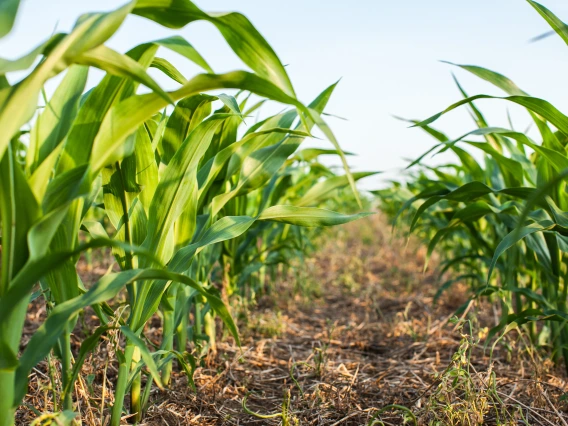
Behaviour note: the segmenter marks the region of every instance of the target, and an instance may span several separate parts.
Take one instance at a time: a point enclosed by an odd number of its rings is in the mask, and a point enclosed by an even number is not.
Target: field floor
[[[434,306],[433,299],[439,284],[434,268],[423,274],[425,248],[390,236],[390,229],[381,218],[375,217],[334,231],[323,239],[322,247],[301,265],[298,273],[276,283],[270,294],[263,296],[252,306],[236,305],[232,307],[242,335],[242,348],[235,346],[229,337],[219,336],[216,350],[205,357],[195,376],[196,394],[187,385],[187,379],[176,371],[171,391],[165,392],[154,389],[144,425],[275,425],[284,423],[281,417],[263,418],[245,412],[241,403],[247,394],[246,408],[263,416],[281,414],[284,401],[290,425],[364,425],[383,408],[393,404],[408,407],[420,425],[506,425],[519,424],[542,425],[568,425],[568,404],[560,398],[568,389],[567,377],[563,370],[526,345],[524,336],[513,331],[502,339],[491,356],[491,346],[484,351],[484,337],[499,318],[499,311],[490,303],[472,304],[459,321],[453,320],[455,310],[467,302],[467,289],[458,285],[448,290]],[[113,363],[106,365],[106,347],[103,343],[85,365],[76,393],[85,425],[106,424],[107,410],[100,411],[104,385],[106,390],[105,405],[110,402],[108,377],[112,383],[116,373]],[[27,403],[42,411],[51,407],[47,366],[44,362],[32,376]],[[394,407],[381,412],[377,418],[387,425],[416,424],[407,411]],[[155,324],[145,332],[149,339],[158,342],[159,332]],[[33,415],[28,409],[21,409],[20,424],[28,424]],[[35,316],[30,316],[27,329],[33,330]],[[80,343],[82,331],[77,330],[75,338]]]

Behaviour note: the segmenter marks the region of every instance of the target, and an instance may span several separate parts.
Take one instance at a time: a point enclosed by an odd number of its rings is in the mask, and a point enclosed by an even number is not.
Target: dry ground
[[[482,347],[487,328],[494,325],[499,313],[490,303],[473,304],[457,324],[452,318],[456,309],[467,301],[467,289],[458,285],[447,292],[435,306],[432,302],[438,282],[434,271],[423,274],[424,248],[412,242],[405,250],[405,242],[390,236],[389,228],[379,216],[335,230],[322,240],[322,248],[298,267],[298,272],[278,282],[271,294],[264,296],[253,306],[236,305],[232,308],[243,336],[241,348],[236,347],[230,338],[220,335],[216,353],[209,353],[195,373],[197,394],[191,390],[182,374],[176,373],[172,390],[163,393],[154,388],[145,425],[282,425],[282,417],[264,418],[246,413],[241,403],[247,394],[247,408],[264,416],[282,413],[282,403],[289,400],[286,411],[290,425],[364,425],[384,407],[395,404],[410,408],[419,425],[464,425],[493,424],[568,425],[568,407],[561,397],[568,389],[566,374],[524,343],[524,337],[514,332],[502,339],[492,356]],[[108,410],[99,411],[105,386],[105,407],[112,401],[109,390],[117,369],[108,359],[107,345],[103,343],[86,364],[76,390],[85,425],[108,424]],[[43,412],[52,408],[47,365],[42,363],[33,374],[26,403]],[[400,407],[383,411],[376,417],[386,425],[415,424],[412,416]],[[28,424],[36,416],[28,408],[19,411],[19,424]],[[41,307],[28,319],[27,330],[31,332],[43,315]],[[159,331],[154,325],[146,333],[151,340],[157,339]],[[84,331],[78,329],[74,339],[78,346]]]

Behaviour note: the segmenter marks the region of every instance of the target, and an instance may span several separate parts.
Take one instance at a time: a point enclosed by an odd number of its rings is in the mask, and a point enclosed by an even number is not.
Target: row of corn
[[[345,154],[321,115],[336,85],[330,86],[308,105],[299,102],[283,65],[267,42],[243,15],[236,13],[206,13],[188,0],[134,0],[111,12],[80,16],[70,33],[56,33],[29,53],[15,60],[0,60],[0,202],[1,236],[0,326],[0,426],[13,425],[15,413],[27,393],[29,372],[49,355],[59,358],[61,379],[52,402],[60,425],[74,419],[74,388],[84,363],[106,334],[117,333],[122,337],[115,353],[119,372],[112,386],[114,395],[110,424],[116,426],[127,413],[134,422],[142,420],[152,386],[168,387],[174,367],[183,369],[191,380],[195,364],[195,350],[215,344],[215,318],[219,318],[238,344],[238,332],[227,304],[233,293],[247,298],[261,292],[281,265],[287,265],[303,253],[314,233],[303,229],[347,223],[367,214],[341,214],[331,209],[344,206],[337,193],[358,201],[355,182],[371,173],[349,173]],[[216,74],[196,49],[180,35],[146,42],[122,54],[104,44],[132,13],[168,28],[179,29],[197,20],[212,23],[249,70]],[[82,255],[96,250],[111,251],[117,264],[95,283],[83,283],[76,269]],[[79,315],[89,306],[98,318],[98,327],[90,331],[78,350],[72,350],[71,336]],[[46,304],[47,316],[22,349],[21,338],[30,302]],[[189,79],[159,53],[169,50],[204,70]],[[0,37],[10,34],[20,2],[11,0],[1,6]],[[143,332],[149,320],[159,315],[163,334],[159,347],[148,346]],[[283,112],[252,123],[250,116],[260,112],[265,101],[275,101],[287,107]],[[299,148],[316,128],[332,143],[331,149]],[[323,155],[340,156],[346,173],[336,174],[318,160]],[[93,88],[86,84],[93,67],[106,73]],[[175,81],[177,89],[165,92],[152,76]],[[58,84],[49,96],[44,88],[47,81],[59,75]]]
[[[436,145],[410,164],[405,181],[392,182],[389,188],[375,192],[381,200],[382,208],[396,223],[407,218],[409,229],[428,242],[427,259],[436,250],[441,256],[439,296],[458,282],[469,283],[473,298],[487,297],[501,305],[501,318],[490,332],[490,337],[521,326],[538,347],[548,350],[557,361],[563,358],[568,370],[568,197],[566,182],[568,175],[568,117],[546,100],[532,97],[503,75],[484,68],[468,65],[456,65],[462,69],[493,85],[505,93],[503,97],[480,95],[469,97],[456,80],[463,99],[427,120],[410,122],[420,127],[437,140]],[[491,126],[474,102],[484,99],[493,99],[521,106],[527,111],[531,125],[523,131],[515,130],[512,123],[506,128]],[[457,138],[451,138],[430,125],[441,116],[460,106],[467,107],[476,127]],[[568,44],[568,27],[547,8],[530,0],[529,4],[541,15],[563,41]],[[435,167],[427,166],[427,156],[443,153],[454,159]]]

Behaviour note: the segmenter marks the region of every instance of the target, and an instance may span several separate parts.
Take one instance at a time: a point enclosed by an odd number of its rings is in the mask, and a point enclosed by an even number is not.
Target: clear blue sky
[[[197,0],[196,4],[208,11],[238,11],[246,14],[274,48],[287,68],[300,99],[308,103],[322,89],[340,78],[341,82],[329,104],[327,111],[350,120],[328,119],[344,149],[358,153],[350,161],[355,170],[385,170],[384,176],[367,180],[364,187],[378,187],[386,177],[395,177],[406,163],[402,158],[414,158],[431,146],[432,140],[418,129],[408,129],[405,124],[391,117],[396,115],[412,118],[426,118],[460,98],[451,78],[452,67],[437,61],[442,60],[483,66],[505,74],[531,95],[547,99],[564,112],[568,111],[566,76],[566,60],[568,49],[558,37],[551,37],[537,43],[528,43],[529,39],[548,30],[547,23],[523,0],[351,0],[289,0],[280,2],[255,0]],[[112,9],[124,3],[116,0],[22,0],[22,6],[13,34],[0,41],[0,56],[13,58],[27,51],[51,34],[54,30],[65,31],[70,29],[78,15],[87,11]],[[121,52],[137,44],[175,33],[181,34],[197,48],[218,73],[243,67],[213,27],[205,23],[196,23],[178,31],[167,30],[140,17],[131,17],[108,44]],[[474,128],[465,110],[447,115],[436,124],[451,136],[457,136]],[[497,101],[481,101],[477,104],[485,111],[492,125],[506,125],[505,103]],[[454,70],[469,93],[501,94],[498,90],[459,70]],[[564,0],[542,0],[543,4],[568,22],[568,3]],[[523,129],[528,122],[526,114],[510,106],[516,127]],[[194,68],[181,66],[181,70],[189,75],[198,71]],[[176,65],[185,62],[176,58]]]

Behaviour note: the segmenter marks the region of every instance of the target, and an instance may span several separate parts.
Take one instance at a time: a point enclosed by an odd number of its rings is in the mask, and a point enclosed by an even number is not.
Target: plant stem
[[[135,346],[127,342],[124,353],[119,355],[119,363],[118,376],[115,394],[115,401],[112,409],[110,426],[120,426],[121,417],[128,384],[128,379]]]
[[[216,330],[214,318],[211,311],[210,311],[205,314],[204,319],[204,330],[205,334],[209,337],[209,348],[214,352],[216,352]]]
[[[163,338],[161,346],[162,350],[169,351],[173,350],[174,331],[174,320],[175,314],[173,309],[169,309],[165,308],[163,312]],[[173,361],[169,360],[163,367],[161,376],[164,386],[168,386],[170,384]]]
[[[70,375],[72,369],[71,360],[71,345],[70,338],[69,323],[65,328],[65,329],[61,338],[61,351],[62,363],[61,367],[62,387],[63,389],[70,388],[69,392],[66,392],[64,399],[62,402],[62,406],[64,410],[73,410],[73,398],[72,400],[73,391],[71,387],[68,387],[71,379]]]
[[[13,407],[15,383],[15,370],[0,369],[0,426],[12,426],[14,423],[15,408]]]
[[[49,374],[51,385],[53,404],[53,411],[56,412],[58,411],[58,403],[57,398],[56,381],[54,371],[53,361],[51,353],[51,351],[48,355],[47,360],[48,364]]]
[[[183,311],[180,323],[176,329],[176,338],[177,350],[183,354],[186,350],[188,339],[187,326],[188,328],[188,318],[189,316],[187,310],[186,305],[182,307]],[[181,371],[182,367],[178,361],[178,365]]]
[[[142,418],[141,389],[141,374],[139,371],[134,378],[132,383],[131,390],[131,405],[130,410],[131,414],[135,414],[134,419],[136,423],[140,422]],[[131,369],[134,369],[136,365],[140,359],[140,351],[138,347],[135,347],[133,353],[131,365]]]
[[[166,293],[162,298],[163,326],[163,334],[161,346],[161,349],[165,351],[172,351],[175,332],[175,314],[177,294],[179,285],[171,283]],[[173,361],[171,359],[164,364],[162,371],[162,381],[164,386],[168,386],[170,382],[173,365]]]

